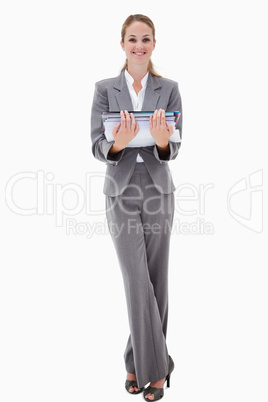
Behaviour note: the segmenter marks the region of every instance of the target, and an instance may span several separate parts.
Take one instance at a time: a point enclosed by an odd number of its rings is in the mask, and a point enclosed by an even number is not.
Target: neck
[[[146,65],[134,66],[130,64],[127,68],[128,73],[134,78],[134,83],[136,84],[140,84],[143,77],[147,74],[148,70],[148,65]]]

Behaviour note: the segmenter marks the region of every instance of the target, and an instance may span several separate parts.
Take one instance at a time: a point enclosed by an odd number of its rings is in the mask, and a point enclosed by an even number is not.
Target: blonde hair
[[[142,22],[146,24],[152,29],[153,37],[153,41],[155,41],[155,28],[153,23],[151,19],[148,17],[144,15],[140,14],[133,14],[135,15],[131,15],[127,18],[122,26],[121,33],[121,39],[124,44],[125,33],[126,35],[126,30],[134,21],[138,21]],[[148,69],[151,74],[158,77],[162,77],[154,70],[154,68],[153,64],[150,58],[148,65]],[[126,58],[126,61],[121,71],[122,73],[128,66],[128,61]]]

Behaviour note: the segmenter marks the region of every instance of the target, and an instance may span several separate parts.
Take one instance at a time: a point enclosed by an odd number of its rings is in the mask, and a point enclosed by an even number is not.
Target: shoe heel
[[[167,387],[170,387],[170,374],[168,374],[166,378],[167,382]]]

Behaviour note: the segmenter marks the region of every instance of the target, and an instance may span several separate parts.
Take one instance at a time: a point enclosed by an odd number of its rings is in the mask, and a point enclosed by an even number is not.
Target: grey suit
[[[114,141],[108,142],[103,133],[101,113],[107,111],[133,110],[133,107],[124,74],[122,73],[117,77],[103,80],[96,83],[94,96],[91,113],[91,130],[92,150],[94,157],[107,164],[103,193],[107,195],[114,196],[121,194],[127,186],[135,167],[137,154],[140,153],[154,183],[157,187],[159,192],[166,194],[173,192],[175,188],[169,168],[168,161],[176,158],[180,147],[181,143],[169,142],[170,152],[168,159],[160,159],[156,146],[151,146],[138,148],[125,148],[114,157],[107,155]],[[160,108],[166,111],[182,111],[181,99],[177,82],[161,77],[154,76],[149,74],[142,111],[153,111]],[[182,135],[182,113],[176,127]]]
[[[123,72],[118,77],[97,82],[92,106],[91,123],[92,153],[98,159],[107,164],[104,192],[106,196],[106,215],[110,233],[116,250],[120,267],[122,272],[127,304],[130,332],[124,355],[126,371],[137,375],[138,387],[143,387],[149,382],[160,380],[168,375],[169,357],[166,341],[168,314],[168,267],[170,236],[174,213],[174,185],[167,162],[176,157],[181,144],[169,142],[170,153],[166,161],[160,158],[156,146],[125,148],[114,157],[108,155],[109,150],[114,142],[107,142],[103,132],[101,114],[104,111],[134,110]],[[175,81],[149,75],[142,110],[153,111],[160,108],[169,111],[182,110],[178,85]],[[138,152],[143,159],[144,163],[135,163]],[[181,117],[176,126],[181,132],[182,126]]]

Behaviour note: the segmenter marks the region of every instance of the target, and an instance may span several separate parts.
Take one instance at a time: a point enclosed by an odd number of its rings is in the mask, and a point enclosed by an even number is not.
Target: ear
[[[155,49],[156,41],[157,40],[154,41],[153,50]]]
[[[124,44],[123,43],[121,39],[120,44],[123,50],[126,50],[124,48]]]

